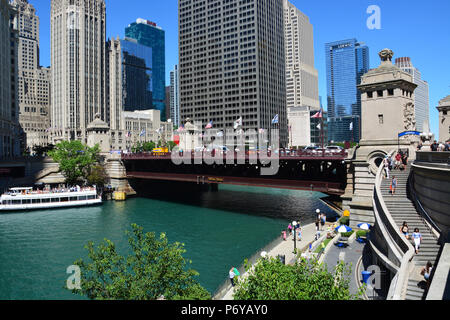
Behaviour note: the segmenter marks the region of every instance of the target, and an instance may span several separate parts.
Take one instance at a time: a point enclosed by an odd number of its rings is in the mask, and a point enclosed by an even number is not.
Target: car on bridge
[[[325,151],[325,153],[329,154],[332,153],[330,154],[341,153],[344,149],[342,147],[338,146],[330,145],[332,146],[326,146]]]
[[[308,146],[304,148],[303,151],[303,152],[310,153],[317,153],[319,150],[320,149],[316,146]]]

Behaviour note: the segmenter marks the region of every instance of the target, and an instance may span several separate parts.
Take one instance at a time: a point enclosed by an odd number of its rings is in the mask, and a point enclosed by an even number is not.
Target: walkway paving
[[[356,278],[357,274],[361,270],[356,270],[358,262],[362,255],[365,244],[360,243],[353,238],[353,240],[349,240],[348,246],[344,248],[340,248],[333,244],[330,245],[332,246],[326,254],[323,261],[326,265],[329,272],[333,272],[336,265],[341,261],[343,261],[347,264],[351,265],[350,283],[349,288],[351,294],[356,294],[359,289],[359,285]]]
[[[283,241],[278,245],[268,252],[268,257],[276,257],[279,255],[285,255],[285,259],[286,264],[294,263],[296,256],[293,252],[294,247],[293,238],[292,234],[287,241]],[[315,224],[310,224],[302,227],[302,239],[300,242],[297,238],[297,250],[302,251],[309,247],[309,243],[315,240],[316,230]],[[233,300],[234,288],[231,288],[225,295],[221,300]],[[244,277],[248,277],[248,272],[242,275]]]

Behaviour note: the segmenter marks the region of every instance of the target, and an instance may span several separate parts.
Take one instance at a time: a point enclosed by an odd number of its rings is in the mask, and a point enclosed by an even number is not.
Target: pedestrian
[[[321,216],[320,220],[321,230],[323,231],[325,223],[326,223],[326,215],[322,213]]]
[[[406,238],[407,239],[409,239],[409,228],[406,221],[404,221],[402,227],[401,226],[400,230],[402,233]]]
[[[232,287],[236,286],[235,285],[234,278],[236,275],[234,272],[234,267],[232,267],[229,272],[229,276],[231,283]]]
[[[436,140],[435,139],[432,145],[431,143],[431,151],[437,151],[438,149],[438,145]]]
[[[415,227],[414,232],[412,235],[413,240],[414,238],[415,249],[415,253],[418,254],[418,251],[420,247],[422,240],[422,235],[420,233],[418,228],[416,228]]]
[[[392,179],[391,185],[390,187],[392,195],[392,197],[395,193],[397,185],[397,180],[395,176],[393,176]]]
[[[427,286],[429,286],[430,282],[431,273],[433,268],[431,261],[428,261],[426,265],[421,271],[421,275],[423,275],[426,282],[427,282]]]
[[[316,219],[315,223],[316,229],[316,231],[319,231],[320,227],[320,219]]]
[[[401,154],[398,152],[395,157],[395,164],[394,169],[398,169],[396,170],[400,169],[401,163]]]
[[[450,140],[448,141],[446,141],[444,151],[448,152],[449,150],[450,152]]]
[[[289,236],[291,236],[292,232],[292,225],[290,222],[288,226]]]
[[[300,242],[302,239],[302,229],[299,225],[298,232],[298,238]]]
[[[404,169],[408,168],[407,167],[408,161],[408,156],[405,154],[403,154],[402,157],[402,164]]]
[[[384,161],[385,177],[385,178],[389,179],[389,161],[387,156],[386,156],[383,161]]]
[[[390,155],[388,156],[389,170],[392,171],[392,169],[393,171],[394,161]]]

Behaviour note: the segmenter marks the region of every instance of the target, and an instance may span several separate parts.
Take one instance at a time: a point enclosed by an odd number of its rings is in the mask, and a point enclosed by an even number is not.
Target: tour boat
[[[102,197],[97,195],[96,187],[86,188],[75,187],[70,189],[56,189],[40,191],[42,190],[33,191],[33,188],[12,188],[0,197],[0,212],[5,211],[13,211],[32,210],[74,207],[95,205],[102,203]]]

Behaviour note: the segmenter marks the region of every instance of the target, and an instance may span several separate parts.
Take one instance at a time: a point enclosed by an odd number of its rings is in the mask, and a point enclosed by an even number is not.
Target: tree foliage
[[[55,148],[48,153],[53,160],[59,164],[59,167],[66,179],[66,183],[73,185],[80,181],[81,179],[86,178],[89,173],[91,168],[98,160],[100,150],[98,145],[91,148],[83,144],[77,140],[72,141],[63,141],[57,144]]]
[[[81,268],[81,290],[73,289],[73,293],[84,295],[91,299],[108,300],[155,300],[164,296],[165,299],[182,300],[211,299],[210,293],[198,283],[195,278],[199,274],[194,270],[186,269],[186,265],[192,263],[182,257],[185,252],[184,245],[177,242],[169,244],[166,236],[163,232],[158,239],[154,233],[143,233],[143,228],[132,223],[132,232],[127,231],[128,241],[131,248],[131,254],[125,257],[118,253],[113,242],[106,239],[95,250],[93,242],[89,242],[85,247],[88,251],[88,256],[91,262],[87,263],[81,259],[74,263]]]
[[[106,183],[108,179],[108,177],[107,173],[105,169],[102,165],[98,164],[97,164],[90,168],[89,173],[87,176],[87,180],[88,184],[92,185],[96,185],[98,187],[103,188]]]
[[[275,258],[269,258],[260,260],[249,273],[248,277],[240,280],[236,287],[234,299],[239,300],[348,300],[357,299],[360,295],[351,295],[349,288],[351,268],[342,262],[336,265],[333,272],[329,272],[324,264],[320,264],[315,260],[311,260],[301,259],[293,265],[285,265]]]

